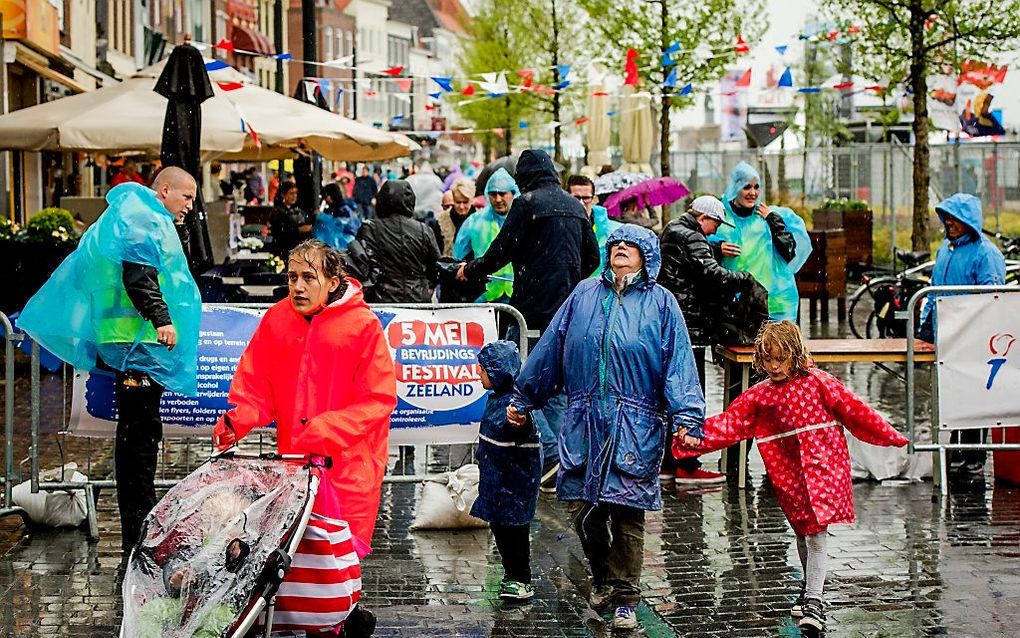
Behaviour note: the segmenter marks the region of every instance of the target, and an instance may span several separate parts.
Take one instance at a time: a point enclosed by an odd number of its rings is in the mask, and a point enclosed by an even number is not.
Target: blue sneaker
[[[630,630],[637,629],[638,623],[635,608],[632,606],[618,606],[615,610],[613,617],[610,624],[613,630]]]

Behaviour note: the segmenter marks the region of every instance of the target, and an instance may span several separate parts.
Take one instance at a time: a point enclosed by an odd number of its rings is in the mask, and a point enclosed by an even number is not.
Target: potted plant
[[[74,219],[69,211],[59,208],[45,208],[30,217],[23,230],[17,234],[12,246],[18,255],[18,271],[21,276],[17,278],[7,310],[20,310],[27,301],[45,282],[62,262],[77,246],[80,236],[76,228]]]

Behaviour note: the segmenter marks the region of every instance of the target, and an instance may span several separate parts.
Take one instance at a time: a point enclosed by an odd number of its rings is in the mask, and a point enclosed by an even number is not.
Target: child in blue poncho
[[[542,469],[542,455],[537,433],[530,420],[524,427],[516,427],[507,422],[506,413],[512,394],[514,380],[521,367],[521,358],[515,343],[508,341],[496,341],[483,347],[478,356],[483,387],[491,390],[480,425],[477,456],[480,469],[479,495],[472,508],[471,515],[489,522],[500,554],[505,573],[499,596],[507,601],[526,601],[533,597],[530,561],[530,524],[535,513]]]

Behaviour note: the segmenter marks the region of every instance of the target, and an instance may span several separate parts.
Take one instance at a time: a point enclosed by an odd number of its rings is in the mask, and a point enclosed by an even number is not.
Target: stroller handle
[[[216,460],[221,459],[230,459],[234,458],[249,459],[275,460],[298,461],[307,460],[311,466],[329,469],[333,467],[332,458],[327,456],[318,455],[296,454],[282,454],[274,452],[259,453],[255,452],[243,452],[237,446],[233,446],[222,451],[217,452],[212,455],[212,459]]]

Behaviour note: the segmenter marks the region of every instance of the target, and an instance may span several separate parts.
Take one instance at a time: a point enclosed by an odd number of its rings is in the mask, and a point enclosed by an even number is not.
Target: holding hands
[[[687,434],[687,429],[682,427],[675,433],[674,438],[679,446],[685,449],[696,449],[701,445],[702,439],[691,436]]]

